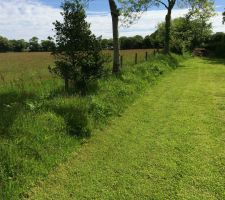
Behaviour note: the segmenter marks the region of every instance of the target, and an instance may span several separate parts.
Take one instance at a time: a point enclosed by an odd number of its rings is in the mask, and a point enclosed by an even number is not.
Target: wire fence
[[[136,49],[132,50],[121,50],[120,53],[120,62],[121,68],[123,67],[135,65],[140,63],[148,61],[149,58],[153,56],[160,52],[160,50],[158,49]],[[108,51],[110,50],[106,51],[105,50],[106,55],[107,55],[112,58],[112,56],[113,58],[113,52],[112,50]],[[111,58],[111,63],[112,61],[112,59]]]

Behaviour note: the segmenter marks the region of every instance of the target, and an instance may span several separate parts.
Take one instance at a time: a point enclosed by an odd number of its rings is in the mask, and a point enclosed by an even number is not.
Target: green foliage
[[[40,51],[40,47],[39,40],[37,37],[32,37],[29,41],[29,50],[32,52],[36,52]]]
[[[18,85],[9,84],[5,83],[0,89],[0,149],[1,153],[0,162],[0,198],[7,200],[16,200],[20,198],[30,196],[26,192],[40,179],[46,177],[50,170],[69,157],[69,154],[81,145],[84,137],[89,137],[92,131],[96,128],[100,128],[104,126],[113,118],[122,114],[126,108],[132,104],[149,86],[155,83],[157,77],[168,72],[178,65],[173,57],[157,55],[156,57],[152,57],[149,62],[144,63],[123,68],[121,76],[117,78],[111,75],[107,75],[98,80],[99,89],[94,93],[84,96],[70,96],[61,94],[59,80],[42,80],[39,84],[34,83],[27,86],[22,83]]]
[[[144,0],[140,1],[128,0],[119,0],[119,2],[121,5],[121,12],[123,17],[122,21],[124,25],[128,26],[132,24],[141,17],[142,12],[147,11],[149,7],[149,4],[153,3],[153,0]]]
[[[49,36],[47,40],[42,40],[41,43],[41,50],[45,52],[50,52],[54,51],[55,47],[55,42],[54,44],[53,38],[50,37]]]
[[[162,1],[156,0],[145,0],[141,1],[127,0],[118,0],[122,5],[122,12],[125,18],[125,23],[132,24],[135,20],[139,18],[139,17],[142,12],[147,11],[149,7],[156,6],[163,6],[166,8],[167,12],[164,25],[163,37],[164,41],[164,53],[168,54],[170,50],[170,45],[172,42],[174,46],[171,48],[175,47],[174,51],[181,51],[186,44],[182,44],[179,48],[176,47],[182,40],[179,41],[175,40],[171,42],[172,37],[176,38],[171,31],[171,14],[174,7],[176,5],[179,7],[189,7],[190,9],[188,15],[188,22],[198,20],[198,26],[195,27],[195,29],[198,28],[198,29],[195,33],[200,33],[201,40],[204,36],[204,31],[211,26],[206,23],[209,21],[210,17],[214,15],[214,4],[213,0],[160,0]],[[189,42],[188,38],[185,42]],[[196,40],[199,38],[197,37],[194,39]],[[188,27],[188,31],[189,29],[191,27]],[[194,34],[193,32],[190,34]]]
[[[154,33],[153,32],[150,36],[152,43],[155,48],[160,48],[164,47],[164,42],[165,28],[165,24],[163,23],[160,24],[159,23],[157,29]]]
[[[143,46],[144,41],[143,37],[139,35],[137,35],[133,37],[125,37],[125,36],[120,38],[120,48],[123,49],[142,49],[144,45]]]
[[[122,37],[120,37],[120,49],[135,49],[132,43],[133,39],[134,38],[124,36]]]
[[[89,108],[89,112],[94,123],[98,126],[107,122],[109,118],[116,115],[120,115],[128,105],[130,105],[141,93],[147,87],[155,82],[156,78],[172,68],[176,68],[178,65],[177,59],[172,57],[166,56],[157,55],[156,57],[151,58],[151,60],[136,67],[135,66],[131,69],[125,69],[120,78],[113,77],[104,79],[101,80],[99,84],[99,90],[97,94],[92,96]]]
[[[70,98],[66,99],[66,101],[62,98],[61,100],[60,98],[55,100],[50,101],[45,105],[47,109],[56,113],[64,119],[66,123],[67,129],[68,134],[77,136],[82,137],[89,137],[90,135],[90,124],[88,116],[87,103],[88,102],[75,98]]]
[[[212,32],[212,28],[211,23],[206,22],[208,21],[203,21],[199,19],[188,19],[185,17],[181,17],[173,20],[172,19],[171,28],[171,34],[170,47],[172,52],[176,53],[181,54],[187,51],[192,51],[194,48],[203,46],[205,42],[209,39]],[[165,28],[164,23],[160,23],[158,27],[157,31],[154,33],[156,38],[158,38],[159,43],[163,44],[163,39],[165,31]]]
[[[98,131],[88,144],[69,159],[52,172],[43,182],[32,189],[32,194],[29,200],[57,199],[62,200],[88,199],[113,200],[220,200],[225,199],[225,148],[224,131],[225,103],[224,99],[225,65],[225,60],[191,58],[182,63],[182,67],[163,79],[150,89],[126,110],[122,117],[116,119],[102,131]]]
[[[21,52],[29,50],[29,51],[34,52],[40,52],[38,51],[48,52],[53,51],[55,47],[55,42],[54,44],[53,38],[49,37],[48,38],[47,40],[42,40],[40,44],[39,41],[37,37],[32,37],[28,42],[23,39],[18,40],[12,39],[14,40],[9,40],[6,38],[0,36],[0,52],[5,52],[9,51],[16,52]]]
[[[225,33],[221,32],[219,32],[214,34],[210,37],[210,38],[205,45],[208,51],[209,49],[210,53],[212,56],[224,58],[225,56]]]
[[[181,53],[185,51],[190,51],[197,47],[201,47],[207,41],[210,36],[212,32],[212,27],[211,23],[208,23],[208,21],[204,21],[201,17],[201,19],[195,19],[191,20],[186,18],[178,18],[173,21],[172,34],[172,39],[171,43],[172,43],[171,47],[174,52]],[[178,48],[178,49],[175,48],[179,47]]]
[[[119,0],[119,1],[121,5],[121,11],[124,17],[124,22],[130,24],[134,23],[135,20],[139,19],[141,14],[149,9],[149,7],[156,6],[162,6],[166,8],[167,9],[172,6],[176,5],[181,8],[185,7],[189,8],[189,14],[191,13],[192,16],[199,16],[200,13],[203,18],[210,16],[208,15],[214,15],[213,10],[214,12],[214,1],[212,0],[161,0],[163,1],[155,0],[143,0],[139,1],[129,0]]]
[[[20,40],[11,40],[9,41],[10,45],[10,51],[18,52],[22,52],[23,51],[27,48],[28,44],[29,43],[25,42],[26,41],[22,39]]]
[[[103,39],[99,42],[101,42],[101,45],[102,49],[112,49],[113,47],[113,40],[111,39]]]
[[[0,36],[0,52],[7,52],[8,51],[10,47],[8,39],[4,37]]]
[[[197,19],[203,22],[205,22],[209,21],[211,17],[215,16],[215,8],[214,1],[212,0],[191,0],[191,8],[190,6],[189,11],[186,15],[186,18],[194,20],[195,19]]]
[[[8,199],[12,200],[27,196],[23,192],[27,190],[27,186],[32,184],[35,177],[43,177],[47,175],[49,170],[56,166],[58,160],[63,160],[77,142],[78,141],[65,136],[66,126],[64,119],[54,113],[46,111],[41,112],[23,112],[18,114],[9,128],[9,131],[11,138],[1,138],[0,147],[1,158],[0,165],[0,197],[7,200]]]
[[[67,92],[68,90],[69,82],[73,82],[71,83],[82,92],[84,92],[88,89],[89,83],[101,75],[102,70],[103,66],[104,60],[101,55],[101,47],[100,43],[96,37],[92,34],[90,30],[90,25],[86,21],[86,16],[84,8],[80,1],[76,0],[71,0],[69,1],[65,1],[62,7],[63,11],[62,13],[63,18],[63,22],[56,21],[54,24],[56,33],[56,47],[53,53],[56,59],[55,64],[56,66],[52,69],[50,71],[59,76],[65,80],[65,88]]]
[[[136,49],[145,49],[158,48],[162,48],[164,44],[163,39],[164,38],[157,38],[162,36],[160,35],[162,34],[158,34],[158,29],[157,31],[143,38],[142,36],[138,35],[132,37],[128,37],[124,36],[120,37],[119,42],[120,40],[120,48],[121,50]],[[103,49],[112,49],[112,39],[102,39],[101,41],[101,45]]]

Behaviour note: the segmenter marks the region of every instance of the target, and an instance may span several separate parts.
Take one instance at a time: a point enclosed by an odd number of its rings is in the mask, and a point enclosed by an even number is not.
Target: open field
[[[45,53],[41,52],[35,53],[29,53],[25,52],[27,53],[1,53],[0,56],[0,71],[1,83],[3,82],[7,82],[23,78],[28,78],[28,79],[33,77],[38,78],[45,79],[50,77],[50,75],[48,72],[48,66],[53,64],[53,58],[50,53]]]
[[[32,52],[28,53],[26,52],[24,53],[1,53],[0,56],[0,83],[5,82],[14,81],[18,79],[30,79],[34,78],[43,79],[51,78],[51,75],[48,70],[48,66],[50,65],[54,65],[54,60],[53,56],[49,53],[45,52],[32,53]],[[130,66],[134,64],[135,60],[135,53],[139,54],[138,55],[138,63],[145,61],[145,53],[148,52],[149,57],[153,53],[153,49],[145,49],[141,50],[123,50],[122,49],[121,54],[123,57],[123,62],[124,66]],[[104,53],[107,55],[111,55],[113,51],[105,51]]]

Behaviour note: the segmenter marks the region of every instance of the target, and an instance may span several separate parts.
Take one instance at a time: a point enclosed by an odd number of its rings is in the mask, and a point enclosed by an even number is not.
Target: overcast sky
[[[10,39],[24,39],[29,40],[32,36],[36,36],[40,39],[45,39],[49,36],[54,36],[52,21],[53,22],[61,19],[60,12],[60,8],[61,0],[0,0],[0,35],[1,35]],[[98,36],[102,35],[105,38],[112,38],[111,24],[111,20],[109,12],[108,4],[108,0],[94,0],[90,5],[87,12],[88,17],[87,19],[91,24],[91,28],[94,33]],[[143,36],[153,33],[158,23],[163,22],[165,17],[166,11],[162,8],[154,8],[145,13],[138,22],[128,28],[120,27],[120,36],[131,36],[139,34]],[[222,25],[222,12],[225,7],[225,0],[216,0],[216,7],[217,15],[212,18],[213,30],[214,32],[225,31],[225,25]],[[178,9],[178,8],[173,11],[172,16],[174,18],[184,15],[187,11],[186,9]]]

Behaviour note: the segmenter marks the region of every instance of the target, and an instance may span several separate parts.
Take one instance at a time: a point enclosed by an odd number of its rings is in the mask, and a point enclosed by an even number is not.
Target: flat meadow
[[[120,51],[123,58],[123,65],[121,77],[117,78],[111,75],[109,67],[111,63],[107,64],[106,69],[107,73],[97,82],[96,88],[85,96],[74,94],[68,95],[64,93],[63,86],[63,81],[49,73],[48,66],[54,66],[54,59],[50,53],[4,53],[0,54],[0,153],[0,199],[8,200],[16,200],[21,199],[27,196],[27,191],[39,181],[48,175],[48,173],[64,161],[68,159],[69,155],[84,144],[89,137],[94,129],[102,129],[108,123],[110,119],[121,115],[125,109],[141,95],[149,85],[154,84],[158,77],[170,71],[178,65],[177,56],[165,56],[158,54],[154,55],[152,49],[147,50],[138,50]],[[134,65],[136,52],[138,56],[137,59],[138,64]],[[105,51],[104,53],[110,56],[112,51]],[[146,52],[148,52],[148,62],[145,62],[146,58]]]
[[[6,92],[10,90],[16,91],[20,93],[35,93],[38,97],[47,96],[55,89],[62,87],[63,81],[49,72],[48,67],[54,65],[54,57],[48,52],[29,52],[15,53],[4,53],[0,54],[0,92]],[[122,50],[121,54],[123,61],[123,67],[131,66],[135,64],[135,54],[137,54],[137,63],[145,62],[146,58],[146,51],[149,59],[153,54],[154,49],[144,49],[142,50]],[[112,51],[107,50],[102,53],[107,57],[108,62],[105,67],[109,71],[111,70],[112,60]]]
[[[45,52],[24,52],[20,53],[0,53],[0,83],[5,82],[14,81],[20,79],[20,80],[24,78],[29,79],[34,77],[43,80],[52,77],[48,70],[48,65],[54,65],[54,59],[51,53]],[[137,52],[138,58],[138,63],[145,61],[146,51],[150,57],[154,50],[152,49],[135,49],[133,50],[121,50],[121,54],[123,57],[123,66],[129,66],[135,64],[135,55]],[[107,50],[103,52],[108,56],[111,57],[113,51]],[[111,62],[110,65],[111,67]]]

